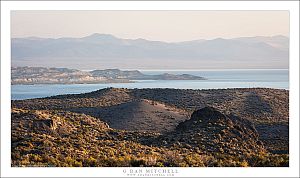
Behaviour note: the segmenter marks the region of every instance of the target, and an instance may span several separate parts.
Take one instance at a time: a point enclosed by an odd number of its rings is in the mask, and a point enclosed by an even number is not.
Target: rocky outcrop
[[[167,136],[162,136],[161,141],[167,145],[181,145],[185,147],[196,147],[202,151],[200,152],[214,152],[225,153],[233,155],[240,155],[252,152],[258,152],[264,149],[262,142],[258,141],[258,133],[255,128],[253,124],[249,121],[230,114],[230,115],[223,114],[223,113],[216,109],[211,107],[205,107],[192,113],[191,119],[180,123],[177,127],[173,132],[166,135]]]
[[[72,133],[76,133],[78,129],[81,129],[81,127],[92,126],[98,129],[108,129],[109,125],[106,123],[92,117],[82,114],[73,113],[69,112],[49,111],[41,111],[43,110],[33,111],[13,108],[12,113],[12,126],[15,130],[15,128],[22,128],[26,132],[31,132],[39,134],[62,135],[62,136],[71,134]]]
[[[223,114],[219,111],[216,109],[212,107],[205,107],[192,113],[191,118],[191,119],[184,122],[180,123],[176,129],[178,131],[186,131],[191,130],[208,129],[216,131],[218,131],[222,128],[221,133],[225,133],[226,132],[232,136],[232,137],[249,138],[257,139],[258,138],[258,134],[252,122],[249,121],[245,119],[242,119],[238,117],[231,114],[232,115],[227,115]]]

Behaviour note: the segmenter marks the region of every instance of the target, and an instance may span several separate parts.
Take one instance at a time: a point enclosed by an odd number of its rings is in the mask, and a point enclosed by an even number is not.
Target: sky
[[[11,37],[14,38],[35,36],[36,37],[54,38],[67,37],[83,37],[96,33],[111,34],[120,38],[133,39],[142,38],[150,40],[154,40],[170,42],[176,42],[202,39],[229,38],[255,36],[271,36],[280,35],[289,36],[289,11],[11,11]]]

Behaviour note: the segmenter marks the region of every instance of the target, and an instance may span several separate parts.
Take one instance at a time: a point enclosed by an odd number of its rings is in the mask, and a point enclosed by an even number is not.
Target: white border
[[[22,1],[16,2],[1,1],[1,176],[8,177],[42,177],[46,176],[57,177],[119,177],[126,176],[123,172],[123,168],[12,168],[10,165],[10,89],[10,11],[13,10],[289,10],[290,12],[290,100],[290,168],[178,168],[179,173],[174,175],[177,177],[217,177],[215,176],[238,177],[244,176],[253,177],[298,177],[299,175],[299,81],[299,2],[269,1],[235,2],[237,1],[217,2],[216,1],[210,2],[206,1],[198,2],[162,1],[164,2],[135,2],[137,1],[126,2],[122,1],[118,2],[84,2],[80,1],[74,2],[66,1],[46,2]]]

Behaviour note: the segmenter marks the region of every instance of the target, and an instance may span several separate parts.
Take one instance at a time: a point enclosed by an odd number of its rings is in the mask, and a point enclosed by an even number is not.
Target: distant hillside
[[[213,69],[236,68],[288,68],[289,52],[289,39],[283,36],[263,37],[246,37],[230,39],[225,39],[219,38],[211,40],[198,40],[175,43],[169,43],[158,41],[151,41],[143,39],[122,39],[106,34],[96,34],[81,38],[60,38],[56,39],[46,38],[13,38],[11,43],[12,53],[12,64],[16,66],[38,66],[51,67],[64,66],[70,68],[89,69],[100,68],[115,68],[117,63],[118,68],[161,69],[182,69],[209,68]]]
[[[118,69],[114,69],[94,70],[90,72],[77,70],[73,69],[63,68],[56,68],[34,67],[12,67],[11,72],[11,83],[14,84],[71,84],[94,83],[127,83],[134,82],[131,80],[204,80],[203,77],[186,74],[177,75],[171,74],[166,73],[158,75],[146,75],[136,70],[130,71],[122,71]]]

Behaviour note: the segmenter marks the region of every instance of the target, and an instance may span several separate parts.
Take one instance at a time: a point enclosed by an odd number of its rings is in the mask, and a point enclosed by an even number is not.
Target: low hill
[[[156,132],[160,133],[169,131],[174,130],[178,123],[188,119],[188,114],[186,111],[157,102],[149,100],[142,99],[111,106],[98,108],[96,107],[87,107],[72,109],[70,110],[74,112],[79,112],[94,116],[102,119],[106,122],[113,128],[124,130],[141,131],[149,131]]]

